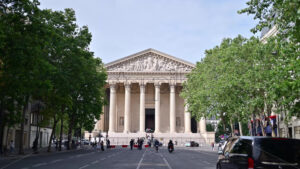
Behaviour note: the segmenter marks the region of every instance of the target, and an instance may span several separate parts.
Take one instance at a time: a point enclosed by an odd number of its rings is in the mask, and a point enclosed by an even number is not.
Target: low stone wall
[[[203,134],[199,133],[187,133],[189,134],[183,133],[172,133],[174,134],[166,133],[152,133],[154,134],[148,133],[109,133],[108,137],[107,137],[110,141],[111,145],[128,145],[131,139],[134,139],[136,143],[138,138],[144,138],[145,140],[144,144],[145,144],[151,139],[151,135],[152,135],[154,139],[158,139],[163,145],[167,145],[170,139],[171,140],[176,144],[177,142],[177,146],[185,146],[185,143],[190,141],[194,141],[200,144],[199,145],[199,146],[203,146],[210,145],[213,141],[214,143],[215,133],[213,132],[208,132]],[[103,135],[105,139],[106,138],[106,134],[101,134]]]

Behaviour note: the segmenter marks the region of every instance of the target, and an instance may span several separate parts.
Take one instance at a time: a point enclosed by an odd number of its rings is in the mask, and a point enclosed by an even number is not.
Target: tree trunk
[[[10,128],[8,125],[7,128],[6,137],[4,149],[6,151],[4,151],[6,155],[8,152],[8,146],[7,148],[8,142],[8,136]]]
[[[61,118],[61,123],[60,136],[59,147],[59,151],[63,150],[62,149],[62,144],[63,130],[63,115]]]
[[[71,148],[72,137],[72,133],[74,122],[74,116],[71,116],[69,123],[68,134],[68,144],[67,149],[70,150]]]
[[[80,147],[81,149],[82,139],[82,132],[81,134],[82,125],[80,125]]]
[[[4,112],[2,104],[2,101],[0,104],[0,154],[3,154],[3,149],[4,145],[3,147],[4,132],[5,125],[4,118],[5,118],[4,116]]]
[[[234,128],[232,120],[230,118],[230,123],[231,131],[231,135],[234,136]]]
[[[262,116],[265,118],[266,118],[265,114],[263,113],[261,114],[260,115],[259,120],[259,124],[261,127],[262,135],[265,136],[266,136],[265,129],[265,125],[263,124],[266,124],[265,120],[266,119],[261,119],[261,115]]]
[[[25,121],[26,113],[28,108],[29,100],[29,96],[25,96],[25,105],[23,106],[22,119],[21,125],[20,138],[19,150],[19,154],[22,155],[24,154],[24,146],[23,148],[24,140],[24,133]]]
[[[51,145],[55,131],[58,120],[57,121],[55,114],[53,118],[54,120],[54,122],[52,127],[52,131],[50,137],[49,143],[47,151],[48,152],[52,151],[51,150]]]
[[[253,123],[253,125],[251,129],[252,131],[252,136],[256,136],[256,120],[255,113],[252,113]]]
[[[226,126],[225,119],[223,113],[221,113],[221,119],[223,126],[223,131],[226,132]]]
[[[239,123],[239,128],[240,136],[243,136],[242,125],[242,124],[239,120],[238,125]]]

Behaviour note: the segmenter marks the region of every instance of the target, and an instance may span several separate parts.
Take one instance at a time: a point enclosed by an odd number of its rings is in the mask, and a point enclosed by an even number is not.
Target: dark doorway
[[[145,126],[146,130],[149,129],[151,129],[151,131],[154,131],[155,127],[155,109],[145,109],[145,116],[146,114],[145,121]]]
[[[292,132],[292,128],[290,127],[288,128],[289,136],[287,137],[292,138],[293,138]]]
[[[197,122],[195,118],[193,116],[191,119],[191,129],[192,133],[197,133]]]

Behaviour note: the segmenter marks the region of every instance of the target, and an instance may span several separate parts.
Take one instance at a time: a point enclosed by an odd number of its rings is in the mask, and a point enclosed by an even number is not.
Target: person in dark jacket
[[[132,138],[130,141],[130,149],[132,150],[133,149],[134,141]]]
[[[101,150],[104,151],[104,142],[102,141],[100,142]]]
[[[159,142],[158,140],[155,140],[154,144],[156,151],[157,152],[158,152]]]
[[[110,140],[108,138],[106,142],[107,148],[108,150],[110,147]]]
[[[168,144],[168,149],[170,152],[170,148],[172,152],[174,149],[174,145],[171,139]]]

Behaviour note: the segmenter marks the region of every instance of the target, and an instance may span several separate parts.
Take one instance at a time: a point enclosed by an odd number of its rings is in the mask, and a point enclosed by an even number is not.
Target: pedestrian
[[[212,142],[211,145],[212,150],[214,151],[214,142]]]
[[[110,140],[108,138],[106,142],[107,145],[107,149],[111,148],[110,147]]]
[[[141,150],[142,140],[143,139],[139,139],[138,144],[138,149]]]
[[[156,139],[154,143],[154,144],[156,151],[157,153],[158,151],[159,143],[160,142]]]
[[[10,153],[13,153],[14,151],[14,146],[15,148],[14,141],[12,139],[10,142]]]
[[[55,148],[57,152],[58,149],[58,140],[56,140],[55,143]]]
[[[100,142],[101,150],[104,151],[104,142],[102,141]]]
[[[100,150],[101,148],[101,142],[98,142],[97,144],[97,148],[95,149]]]
[[[267,122],[267,125],[265,129],[266,135],[267,136],[272,136],[272,128],[269,122]]]
[[[133,149],[134,141],[132,138],[130,141],[130,149],[132,150]]]
[[[257,132],[257,136],[262,136],[263,134],[262,133],[262,129],[259,121],[258,123]]]

